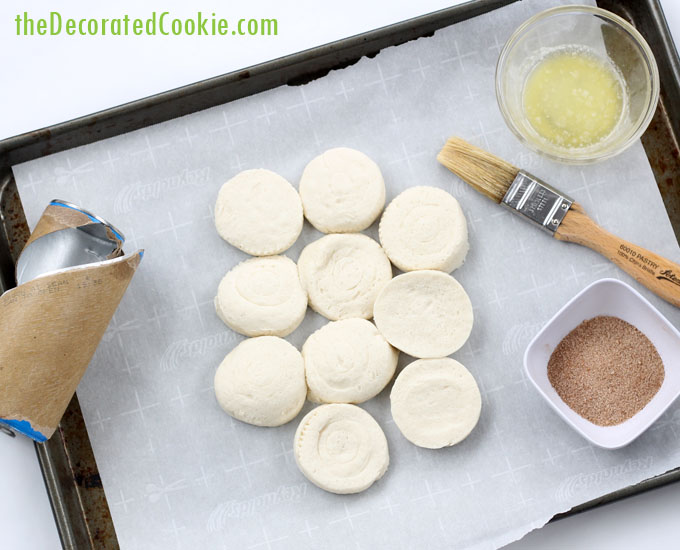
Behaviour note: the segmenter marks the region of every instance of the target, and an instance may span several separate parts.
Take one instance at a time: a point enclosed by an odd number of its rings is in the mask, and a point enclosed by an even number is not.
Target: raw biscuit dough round
[[[214,384],[217,399],[223,410],[236,419],[259,426],[279,426],[292,420],[299,412],[304,404],[307,391],[302,356],[294,346],[280,338],[272,336],[263,336],[244,340],[227,355],[220,365],[215,375]]]
[[[397,365],[398,353],[385,339],[370,321],[356,318],[330,322],[309,336],[302,348],[308,391],[308,399],[313,402],[322,403],[361,403],[380,393],[393,377]]]
[[[297,239],[302,229],[303,221],[302,203],[297,192],[289,182],[280,175],[265,169],[255,169],[241,172],[224,184],[219,191],[215,208],[215,225],[220,236],[230,244],[247,253],[256,256],[265,256],[278,254],[288,249]]]
[[[379,226],[379,237],[382,245],[393,264],[403,271],[434,269],[449,273],[463,264],[469,248],[467,225],[463,211],[457,200],[446,191],[435,187],[419,186],[407,189],[392,200],[383,213]]]
[[[433,449],[454,445],[466,438],[477,424],[481,409],[481,397],[476,381],[469,371],[460,363],[450,358],[416,360],[402,370],[395,381],[390,395],[392,416],[398,428],[407,439],[418,446]]]
[[[297,465],[305,477],[320,488],[333,493],[342,494],[358,493],[365,490],[384,475],[389,465],[389,455],[387,441],[381,428],[369,413],[354,405],[346,404],[324,404],[310,411],[302,420],[295,433],[294,454]]]
[[[362,234],[332,234],[323,237],[311,243],[304,248],[298,260],[298,269],[302,285],[307,293],[310,307],[330,320],[353,318],[361,318],[370,319],[373,314],[373,305],[376,297],[382,288],[392,277],[391,264],[378,242]]]
[[[420,358],[434,358],[447,356],[462,347],[469,336],[473,325],[473,312],[470,300],[464,289],[452,276],[436,270],[424,270],[405,273],[394,278],[382,289],[374,304],[374,318],[377,328],[394,347],[410,355]]]
[[[220,282],[215,300],[215,308],[218,315],[233,331],[249,336],[260,336],[265,335],[286,336],[295,330],[303,320],[307,306],[307,296],[300,283],[296,263],[284,256],[271,256],[250,259],[240,263],[229,271]]]
[[[349,148],[333,148],[314,158],[305,168],[299,185],[299,189],[305,216],[315,228],[324,233],[337,233],[358,232],[371,225],[383,209],[385,201],[385,186],[382,174],[376,163],[363,153]]]

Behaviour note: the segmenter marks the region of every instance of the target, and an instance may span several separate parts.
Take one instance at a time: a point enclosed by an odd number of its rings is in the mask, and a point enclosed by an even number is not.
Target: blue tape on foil
[[[65,204],[62,202],[53,200],[48,204],[62,207],[74,210],[79,212],[85,215],[92,221],[98,223],[103,223],[99,220],[88,213],[78,208],[76,208],[70,205]],[[111,227],[110,224],[107,224],[109,228],[120,241],[124,242],[125,240],[123,236],[119,234],[116,230]]]
[[[16,431],[25,435],[38,442],[43,442],[47,440],[47,437],[40,432],[33,429],[29,421],[23,420],[12,420],[4,419],[0,418],[0,423],[4,424],[10,427]]]

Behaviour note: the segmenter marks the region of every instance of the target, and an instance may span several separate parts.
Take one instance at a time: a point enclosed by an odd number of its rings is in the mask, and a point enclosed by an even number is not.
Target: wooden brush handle
[[[680,308],[680,265],[622,239],[606,231],[589,218],[580,205],[573,204],[555,233],[557,239],[582,245],[592,249],[611,261],[646,287],[660,297],[675,306]]]

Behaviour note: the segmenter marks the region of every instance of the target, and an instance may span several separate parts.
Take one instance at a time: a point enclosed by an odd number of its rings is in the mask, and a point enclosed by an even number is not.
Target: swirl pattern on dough
[[[311,243],[304,248],[298,260],[298,267],[301,283],[307,294],[311,308],[331,320],[354,318],[370,319],[373,314],[373,304],[379,292],[392,277],[392,272],[390,262],[379,244],[363,234],[334,234],[325,236]]]
[[[369,399],[380,393],[393,377],[397,365],[398,353],[385,339],[371,322],[364,319],[348,319],[328,323],[309,336],[302,349],[308,388],[308,399],[313,402],[322,403],[360,403]]]
[[[389,203],[381,219],[379,227],[379,235],[380,241],[392,263],[404,271],[431,269],[450,272],[462,265],[469,249],[466,219],[459,203],[452,195],[438,188],[423,186],[408,188]]]
[[[384,475],[389,465],[389,455],[387,441],[381,428],[369,413],[354,405],[344,404],[326,404],[313,409],[302,420],[296,431],[294,445],[294,454],[296,462],[302,473],[313,483],[324,490],[339,494],[357,493],[365,490]]]
[[[302,357],[296,348],[281,338],[270,336],[264,336],[244,340],[227,355],[218,368],[213,382],[217,399],[223,410],[233,417],[244,422],[260,426],[279,426],[293,419],[299,412],[304,404],[307,390]]]
[[[307,297],[300,283],[296,264],[284,255],[248,259],[230,270],[220,282],[215,300],[215,307],[218,315],[231,329],[248,336],[260,336],[264,335],[285,336],[297,328],[304,318],[307,306]]]
[[[380,170],[376,163],[363,153],[350,148],[335,148],[327,151],[313,159],[306,167],[300,181],[299,188],[305,216],[315,228],[324,233],[337,233],[358,232],[371,225],[383,210],[385,199],[385,184]]]

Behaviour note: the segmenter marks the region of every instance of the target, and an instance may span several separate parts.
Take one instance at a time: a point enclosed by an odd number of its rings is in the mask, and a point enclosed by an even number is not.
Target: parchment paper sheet
[[[505,127],[495,102],[493,76],[500,47],[521,21],[556,2],[525,1],[437,32],[435,36],[393,48],[302,87],[284,87],[133,133],[17,166],[15,172],[31,226],[50,198],[57,197],[85,206],[120,227],[128,236],[127,250],[142,246],[148,252],[77,391],[123,549],[448,548],[496,548],[543,524],[557,512],[680,465],[680,407],[674,406],[641,438],[623,450],[603,451],[588,444],[553,412],[523,376],[522,353],[531,336],[572,296],[590,282],[609,275],[631,281],[593,252],[551,239],[467,187],[434,160],[446,137],[454,133],[509,159],[576,197],[604,227],[678,262],[680,253],[640,143],[610,162],[581,168],[553,164],[524,149]],[[307,161],[334,145],[354,147],[369,154],[383,168],[389,200],[410,185],[435,185],[450,191],[462,202],[469,224],[471,248],[465,265],[454,273],[475,305],[475,325],[469,342],[454,356],[469,367],[482,389],[483,407],[480,424],[466,441],[452,448],[428,452],[403,439],[390,417],[388,391],[363,405],[383,426],[390,444],[391,464],[387,476],[365,493],[352,496],[333,496],[314,487],[297,471],[291,451],[297,420],[279,429],[255,428],[230,419],[216,404],[211,383],[220,360],[242,338],[227,330],[214,313],[212,301],[219,280],[229,268],[246,257],[222,241],[213,228],[212,209],[220,185],[240,169],[265,167],[278,172],[296,184]],[[288,338],[298,348],[323,319],[309,312],[304,324]],[[678,327],[680,313],[634,283]],[[300,240],[287,254],[296,260],[302,247],[320,235],[306,225]],[[377,238],[375,226],[366,233]]]

